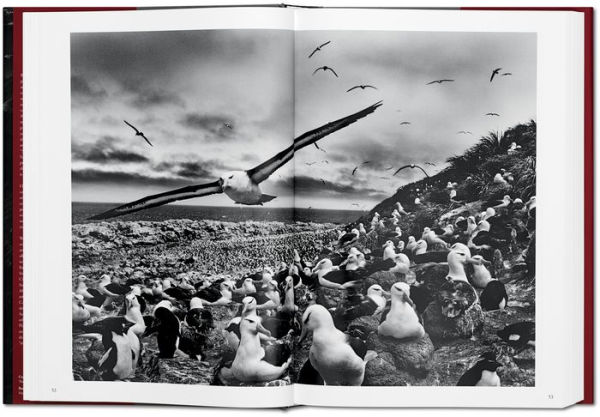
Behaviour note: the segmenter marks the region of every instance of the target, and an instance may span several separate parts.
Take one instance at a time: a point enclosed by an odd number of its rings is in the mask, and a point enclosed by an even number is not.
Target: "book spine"
[[[3,334],[4,340],[3,361],[4,371],[3,378],[3,403],[13,403],[13,330],[14,326],[13,303],[13,210],[13,170],[13,149],[12,145],[13,135],[13,40],[14,14],[12,8],[4,8],[3,13],[3,33],[4,37],[3,46],[4,71],[3,78],[4,89],[3,98],[3,121],[4,125],[3,138],[3,246],[4,250],[3,269],[4,274],[3,291],[4,297],[3,318]]]

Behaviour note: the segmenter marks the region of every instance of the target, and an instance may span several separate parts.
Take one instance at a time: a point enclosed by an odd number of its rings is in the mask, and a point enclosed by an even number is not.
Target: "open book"
[[[280,407],[298,405],[377,407],[563,407],[592,399],[592,308],[591,9],[534,11],[357,9],[311,9],[287,7],[230,7],[150,10],[5,10],[5,241],[10,251],[5,250],[5,402],[125,402],[240,407]]]

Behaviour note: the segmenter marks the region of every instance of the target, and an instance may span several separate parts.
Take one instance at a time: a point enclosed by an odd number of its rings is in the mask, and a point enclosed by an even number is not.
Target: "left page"
[[[25,400],[54,401],[133,402],[238,407],[279,407],[293,405],[289,367],[293,359],[291,341],[280,337],[266,319],[281,317],[287,280],[268,271],[278,272],[296,228],[291,224],[293,195],[293,16],[290,10],[274,8],[25,14],[24,48],[26,195],[25,222],[38,233],[27,239],[26,307]],[[46,149],[42,130],[57,139]],[[50,306],[39,296],[51,293],[55,301]],[[41,272],[51,280],[38,281]],[[52,222],[43,221],[51,212]]]

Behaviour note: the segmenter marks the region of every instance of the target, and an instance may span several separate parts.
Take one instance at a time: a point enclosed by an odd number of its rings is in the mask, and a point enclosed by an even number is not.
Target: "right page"
[[[303,339],[294,355],[300,369],[294,395],[297,404],[356,406],[564,407],[582,399],[582,263],[581,216],[573,215],[583,211],[582,62],[582,15],[569,12],[491,12],[337,9],[339,10],[296,10],[295,57],[295,125],[297,130],[333,107],[344,114],[382,100],[383,106],[357,128],[344,130],[333,140],[319,142],[319,151],[295,155],[295,207],[359,211],[353,221],[339,228],[337,239],[317,243],[320,255],[312,260],[316,302],[302,312]],[[557,233],[572,246],[558,256],[552,242]],[[557,225],[553,219],[569,217],[568,226]],[[558,174],[556,165],[568,167]],[[557,189],[565,197],[557,202]]]

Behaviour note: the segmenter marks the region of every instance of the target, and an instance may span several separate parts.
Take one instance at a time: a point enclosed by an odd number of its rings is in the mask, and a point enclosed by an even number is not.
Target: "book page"
[[[286,276],[275,276],[297,229],[310,232],[293,224],[293,82],[293,15],[288,9],[238,9],[26,14],[26,105],[53,99],[40,105],[44,116],[26,110],[25,154],[32,161],[45,154],[53,157],[27,163],[42,169],[29,171],[27,225],[35,225],[53,212],[53,239],[37,239],[39,253],[26,260],[32,278],[45,269],[44,275],[57,277],[47,281],[56,297],[55,326],[45,324],[47,305],[29,310],[28,319],[39,330],[29,334],[27,347],[38,353],[26,358],[25,395],[26,400],[128,402],[243,407],[279,407],[292,405],[290,365],[293,359],[291,338],[283,338],[292,324],[286,306]],[[30,191],[49,179],[58,181],[52,196]],[[58,138],[51,149],[44,150],[38,127]],[[44,291],[36,281],[27,293],[33,301]],[[37,86],[35,71],[45,68]],[[43,252],[57,261],[51,268]],[[49,253],[60,246],[62,255]],[[46,207],[44,214],[32,207]]]
[[[574,47],[580,17],[572,13],[249,9],[215,9],[86,13],[27,14],[24,40],[25,274],[25,400],[131,402],[243,407],[277,407],[293,405],[358,406],[566,407],[581,398],[581,341],[580,282],[563,278],[580,276],[581,219],[551,227],[552,220],[582,209],[581,168],[558,172],[555,166],[581,167],[583,141],[577,131],[580,51]],[[573,252],[556,258],[552,238],[557,231],[573,244]],[[572,335],[570,343],[557,343],[548,325]],[[489,283],[507,294],[489,305]],[[557,188],[566,198],[554,199]],[[515,324],[520,341],[510,331]],[[483,389],[455,385],[485,385]]]
[[[307,167],[309,155],[298,155],[296,174],[304,183],[324,181],[296,199],[297,204],[321,204],[326,207],[365,207],[365,211],[343,230],[347,261],[369,272],[359,274],[326,273],[321,277],[348,280],[366,277],[358,288],[361,298],[350,291],[318,290],[334,319],[330,326],[318,306],[305,311],[302,322],[313,336],[296,354],[322,378],[304,379],[295,388],[296,403],[311,405],[386,407],[390,406],[557,407],[569,405],[581,398],[581,367],[574,378],[572,366],[559,366],[562,357],[581,358],[582,346],[555,340],[554,331],[571,332],[573,321],[572,298],[563,306],[569,313],[557,314],[554,298],[566,299],[562,270],[582,262],[556,258],[547,240],[560,214],[582,209],[581,170],[583,136],[562,135],[582,119],[570,119],[572,91],[583,91],[578,77],[563,68],[577,61],[579,75],[583,73],[581,56],[574,58],[567,40],[580,16],[557,13],[364,10],[297,10],[296,19],[296,125],[332,107],[347,109],[382,100],[384,105],[360,127],[320,142],[329,163]],[[553,204],[558,184],[569,184],[566,205]],[[378,306],[382,291],[391,300],[383,310]],[[555,172],[558,161],[569,167],[569,174]],[[540,260],[554,258],[552,267]],[[537,206],[543,207],[544,214],[536,216]],[[347,389],[338,385],[363,385]],[[576,321],[579,336],[582,322]]]

